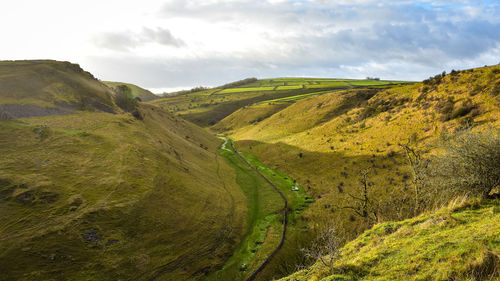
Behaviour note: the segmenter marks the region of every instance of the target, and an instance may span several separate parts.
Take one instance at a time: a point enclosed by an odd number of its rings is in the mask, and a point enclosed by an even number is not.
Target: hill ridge
[[[114,92],[106,87],[91,74],[83,70],[79,65],[66,62],[47,60],[36,60],[34,61],[0,61],[0,114],[4,119],[11,118],[36,117],[70,114],[79,110],[93,110],[111,113],[119,111],[113,100]]]

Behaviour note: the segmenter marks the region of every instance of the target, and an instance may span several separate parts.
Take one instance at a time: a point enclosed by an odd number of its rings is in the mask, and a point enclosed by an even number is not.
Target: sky
[[[57,0],[1,0],[0,5],[0,60],[35,59],[54,59],[77,63],[100,79],[133,83],[158,93],[202,86],[215,86],[245,78],[302,77],[357,78],[378,77],[382,79],[418,81],[441,72],[500,63],[500,1],[461,0],[439,1],[421,0],[417,1],[395,0],[198,0],[91,0],[79,1]]]

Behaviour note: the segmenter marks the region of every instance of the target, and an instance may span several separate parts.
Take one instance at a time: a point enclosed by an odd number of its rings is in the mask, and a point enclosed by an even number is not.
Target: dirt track
[[[266,259],[256,270],[252,272],[252,274],[247,277],[246,281],[250,281],[255,279],[256,277],[265,267],[271,260],[274,255],[280,250],[283,245],[286,233],[287,212],[287,208],[288,202],[286,198],[282,192],[267,178],[255,167],[250,164],[236,149],[232,141],[230,141],[231,147],[232,149],[242,160],[244,162],[260,176],[279,193],[282,198],[284,202],[283,215],[282,232],[280,242],[278,246],[275,249]]]

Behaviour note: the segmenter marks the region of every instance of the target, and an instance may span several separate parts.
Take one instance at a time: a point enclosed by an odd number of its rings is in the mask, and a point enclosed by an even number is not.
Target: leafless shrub
[[[308,248],[303,248],[301,250],[307,258],[311,259],[317,262],[321,262],[324,266],[331,269],[333,266],[334,262],[340,253],[340,249],[344,242],[344,240],[337,232],[333,222],[329,225],[323,229],[318,232],[315,240],[311,244]]]
[[[361,190],[356,195],[346,192],[346,194],[352,199],[353,203],[352,205],[346,205],[341,208],[348,209],[354,212],[358,216],[364,219],[369,225],[376,223],[378,220],[378,208],[376,202],[374,202],[370,190],[374,184],[370,182],[368,177],[369,173],[369,169],[360,171],[360,178]]]
[[[497,130],[490,129],[489,131],[474,133],[469,129],[457,134],[454,138],[450,138],[443,146],[444,152],[440,155],[433,157],[426,168],[422,170],[429,185],[437,189],[441,192],[450,194],[454,196],[465,194],[470,194],[474,196],[488,196],[492,190],[500,184],[500,136]]]

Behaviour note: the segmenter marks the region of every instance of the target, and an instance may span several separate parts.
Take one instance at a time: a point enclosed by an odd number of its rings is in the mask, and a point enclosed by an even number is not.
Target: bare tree
[[[429,181],[430,185],[434,186],[442,191],[450,193],[454,196],[458,195],[469,194],[475,196],[488,196],[496,187],[500,186],[500,135],[498,130],[492,129],[486,132],[479,132],[473,133],[471,129],[467,129],[447,141],[443,146],[444,153],[432,158],[429,167],[424,170],[426,174],[425,176]]]
[[[344,241],[337,232],[333,222],[331,222],[327,227],[319,231],[315,239],[308,248],[301,249],[305,256],[306,257],[315,261],[320,261],[325,267],[332,268],[334,262],[338,257],[340,248]]]
[[[369,169],[365,169],[360,171],[361,178],[360,179],[360,183],[362,188],[359,195],[354,195],[348,192],[345,193],[353,199],[355,204],[354,206],[350,205],[344,206],[342,208],[351,210],[357,215],[367,220],[371,224],[378,221],[378,216],[377,207],[375,203],[370,198],[369,192],[369,188],[373,185],[368,179]]]
[[[412,184],[414,189],[414,216],[420,211],[423,206],[421,206],[423,200],[422,195],[422,191],[424,188],[424,169],[426,169],[428,165],[428,161],[424,161],[420,153],[410,146],[411,138],[409,138],[407,143],[399,145],[403,148],[413,176]]]

